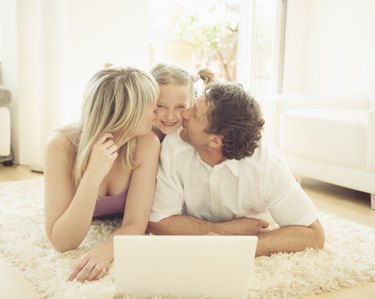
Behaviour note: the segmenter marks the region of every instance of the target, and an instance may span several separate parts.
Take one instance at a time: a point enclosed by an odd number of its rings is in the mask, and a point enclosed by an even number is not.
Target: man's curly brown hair
[[[209,134],[221,135],[223,138],[223,149],[222,147],[223,156],[228,159],[240,159],[251,156],[259,145],[259,141],[261,138],[261,132],[265,123],[261,111],[260,107],[256,100],[249,94],[245,91],[241,85],[233,83],[215,83],[208,86],[205,91],[204,95],[209,107],[207,114],[208,122],[208,126],[204,131]]]

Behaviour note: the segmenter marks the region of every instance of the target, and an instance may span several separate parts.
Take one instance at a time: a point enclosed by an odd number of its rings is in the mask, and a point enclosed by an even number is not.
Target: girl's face
[[[166,84],[168,85],[160,85],[160,95],[157,104],[155,124],[159,129],[162,133],[167,134],[173,133],[175,131],[181,126],[182,122],[181,111],[189,107],[190,103],[190,90],[188,85]]]

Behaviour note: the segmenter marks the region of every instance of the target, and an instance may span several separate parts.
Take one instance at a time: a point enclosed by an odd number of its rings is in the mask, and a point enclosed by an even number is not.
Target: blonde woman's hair
[[[196,75],[192,75],[188,72],[181,68],[175,65],[159,63],[152,68],[151,73],[154,77],[160,86],[169,84],[184,85],[188,86],[191,98],[192,99],[194,98],[195,94],[194,84],[197,80],[201,78],[204,82],[205,86],[214,81],[214,74],[208,69],[200,69]]]
[[[90,153],[93,146],[104,133],[113,133],[115,144],[119,141],[126,143],[119,149],[119,156],[127,169],[131,172],[134,168],[134,154],[136,143],[135,136],[135,132],[141,123],[146,112],[154,106],[159,95],[159,88],[157,83],[151,75],[137,69],[130,67],[125,68],[107,68],[98,72],[92,77],[87,86],[84,97],[82,113],[80,122],[78,126],[79,138],[71,138],[71,141],[77,140],[76,145],[76,149],[77,153],[74,165],[73,176],[75,185],[78,186],[87,167]]]

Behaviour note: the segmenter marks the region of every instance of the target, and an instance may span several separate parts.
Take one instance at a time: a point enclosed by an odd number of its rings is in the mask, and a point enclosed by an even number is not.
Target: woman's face
[[[136,130],[135,132],[135,136],[139,136],[144,135],[150,132],[151,132],[156,115],[155,112],[156,108],[157,108],[155,104],[154,106],[149,109],[146,111],[140,124]]]

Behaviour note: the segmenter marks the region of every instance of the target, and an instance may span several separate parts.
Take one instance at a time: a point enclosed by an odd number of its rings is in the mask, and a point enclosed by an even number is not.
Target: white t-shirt
[[[150,222],[156,222],[173,215],[186,214],[201,219],[214,222],[226,221],[242,217],[253,217],[268,210],[275,221],[280,227],[292,225],[302,225],[307,226],[313,223],[318,217],[318,212],[311,200],[296,181],[279,151],[273,146],[264,142],[257,148],[252,156],[239,160],[227,160],[213,167],[203,162],[194,147],[182,140],[177,132],[168,136],[163,140],[157,179],[155,198],[150,218]]]

